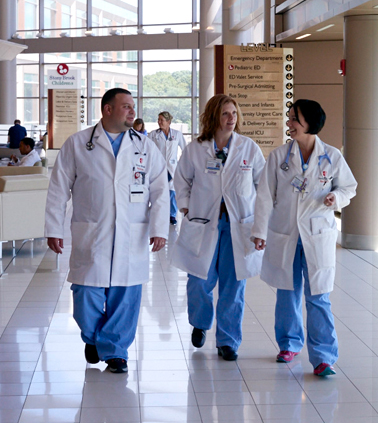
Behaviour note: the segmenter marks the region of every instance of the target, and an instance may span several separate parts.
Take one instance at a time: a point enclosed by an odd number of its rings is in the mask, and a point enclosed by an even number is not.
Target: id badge
[[[205,173],[218,174],[220,173],[222,161],[223,160],[216,158],[212,159],[207,160],[206,169],[205,168]]]
[[[299,192],[304,193],[306,190],[307,182],[307,178],[303,178],[302,176],[298,175],[296,176],[295,176],[291,182],[291,185],[295,187],[298,191]]]
[[[133,203],[139,203],[144,202],[144,190],[142,185],[137,184],[133,184],[131,185],[130,186],[130,202]]]
[[[146,168],[145,161],[146,159],[144,155],[139,154],[136,159],[135,166],[134,165],[134,170],[137,172],[141,172],[145,173]]]
[[[145,172],[135,171],[133,172],[134,176],[134,184],[137,185],[144,185],[145,183],[145,176],[146,176]]]
[[[169,162],[171,165],[175,165],[176,164],[176,160],[174,159],[170,159]]]

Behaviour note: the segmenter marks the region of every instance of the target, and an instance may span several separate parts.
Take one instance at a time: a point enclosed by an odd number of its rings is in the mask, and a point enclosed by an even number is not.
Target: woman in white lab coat
[[[214,317],[213,290],[219,279],[219,297],[216,308],[217,323],[216,342],[218,353],[226,360],[236,360],[237,351],[242,339],[242,324],[246,278],[257,275],[260,270],[262,255],[255,251],[254,244],[250,240],[257,184],[265,162],[262,152],[254,141],[237,133],[240,129],[241,119],[240,109],[235,101],[226,95],[220,94],[210,99],[201,118],[202,130],[200,136],[186,147],[177,167],[174,182],[177,195],[178,208],[185,214],[172,257],[173,264],[189,273],[187,288],[189,322],[193,327],[192,344],[199,349],[204,344],[207,330],[211,329]]]
[[[307,312],[307,344],[310,361],[314,368],[314,374],[321,376],[331,375],[335,373],[333,366],[338,357],[338,344],[329,297],[329,293],[333,290],[335,272],[337,229],[333,212],[348,205],[351,198],[355,196],[357,183],[339,150],[322,142],[316,134],[322,129],[326,117],[324,111],[317,102],[309,100],[297,100],[290,109],[287,124],[293,141],[274,150],[269,156],[260,180],[255,211],[255,221],[252,231],[255,241],[256,249],[263,250],[266,246],[260,278],[277,288],[277,297],[275,317],[275,333],[280,352],[277,356],[277,362],[290,362],[301,350],[304,344],[304,337],[302,311],[302,297],[304,288]]]
[[[153,131],[149,134],[149,138],[153,140],[165,158],[167,166],[170,195],[170,222],[173,226],[177,224],[177,205],[174,186],[174,176],[177,165],[178,147],[184,150],[186,143],[182,133],[181,132],[170,127],[173,117],[169,112],[164,111],[158,114],[158,121],[159,129]]]

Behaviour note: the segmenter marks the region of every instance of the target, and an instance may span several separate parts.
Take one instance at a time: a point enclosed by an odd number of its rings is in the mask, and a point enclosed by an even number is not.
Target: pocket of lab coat
[[[131,259],[137,259],[135,260],[144,259],[148,257],[149,249],[149,239],[148,241],[149,223],[134,223],[130,225],[130,251]]]
[[[288,251],[288,245],[290,240],[290,236],[285,234],[281,234],[268,229],[267,242],[265,253],[265,257],[268,261],[268,262],[277,267],[282,268],[287,267]]]
[[[315,217],[311,219],[311,230],[312,234],[310,238],[313,248],[315,254],[316,264],[318,268],[326,268],[335,266],[336,256],[336,244],[338,233],[336,228],[333,228],[325,217]]]
[[[251,241],[252,229],[254,219],[254,215],[249,216],[249,217],[241,219],[239,224],[240,232],[241,235],[243,240],[244,246],[244,257],[246,257],[250,255],[256,251],[254,242]]]
[[[94,261],[94,253],[95,245],[97,234],[97,223],[89,222],[71,222],[72,246],[72,258],[76,264],[82,264],[86,265]]]
[[[205,231],[206,223],[199,223],[194,221],[190,221],[186,215],[182,221],[182,222],[178,239],[178,243],[186,249],[196,256],[199,256],[202,244]]]
[[[251,195],[252,193],[252,171],[240,171],[237,173],[236,184],[236,191],[238,195],[246,197]]]

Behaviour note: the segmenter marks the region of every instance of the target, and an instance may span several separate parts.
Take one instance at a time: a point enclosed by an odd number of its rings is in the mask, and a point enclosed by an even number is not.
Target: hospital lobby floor
[[[84,357],[84,345],[72,316],[72,295],[66,278],[70,248],[70,238],[65,239],[64,253],[57,261],[43,239],[16,243],[15,258],[10,241],[4,244],[0,284],[0,423],[182,423],[186,422],[219,423],[294,423],[378,423],[378,253],[337,248],[337,272],[335,289],[331,296],[340,346],[340,358],[335,366],[337,375],[326,378],[313,376],[306,349],[289,364],[276,363],[277,346],[273,337],[275,291],[257,277],[247,281],[245,314],[243,325],[243,339],[237,362],[227,362],[216,355],[214,330],[209,331],[204,347],[196,350],[191,344],[191,328],[187,321],[186,300],[186,274],[169,265],[169,255],[178,230],[171,226],[169,242],[165,250],[151,255],[150,268],[151,281],[144,286],[137,336],[129,351],[129,373],[113,374],[106,370],[106,364],[88,365]]]

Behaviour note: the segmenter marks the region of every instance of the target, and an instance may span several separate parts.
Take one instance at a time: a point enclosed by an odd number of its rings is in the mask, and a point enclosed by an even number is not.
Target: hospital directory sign
[[[72,69],[66,64],[58,64],[56,68],[48,70],[48,122],[49,148],[59,149],[68,137],[81,129],[82,114],[81,109],[81,71],[77,69]]]
[[[261,147],[265,157],[275,148],[290,140],[286,124],[289,109],[293,102],[294,66],[293,49],[287,48],[275,48],[265,44],[250,44],[241,46],[225,45],[215,46],[215,94],[223,93],[233,98],[238,103],[243,115],[242,134],[251,138]]]

